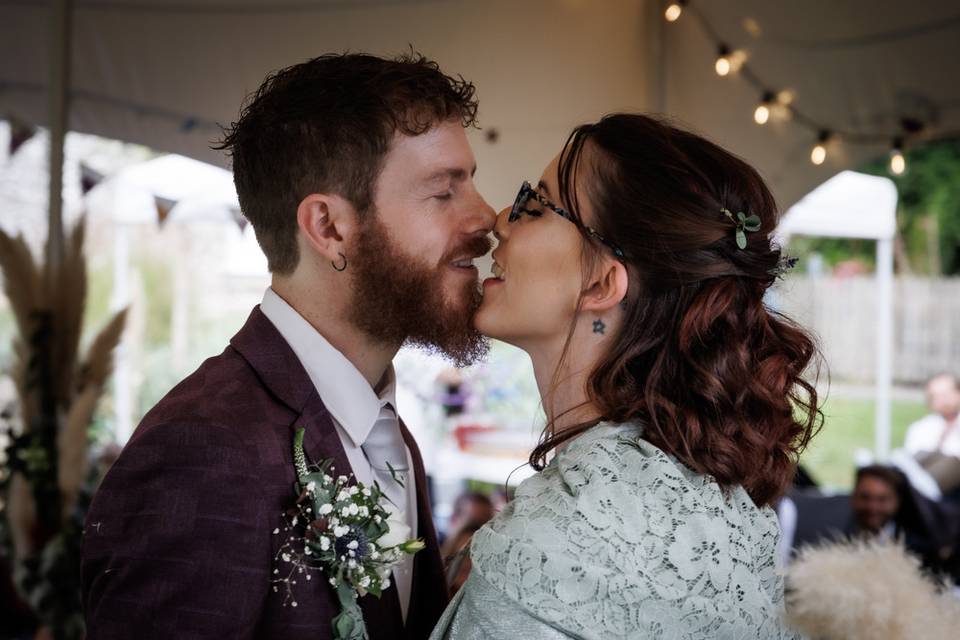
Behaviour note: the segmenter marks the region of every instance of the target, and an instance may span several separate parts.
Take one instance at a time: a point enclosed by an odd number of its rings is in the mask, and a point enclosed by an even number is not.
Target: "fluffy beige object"
[[[902,545],[894,543],[845,541],[804,549],[790,567],[787,574],[787,615],[791,624],[809,637],[826,640],[907,640],[956,638],[960,627],[960,600],[921,572],[919,560],[906,552]]]

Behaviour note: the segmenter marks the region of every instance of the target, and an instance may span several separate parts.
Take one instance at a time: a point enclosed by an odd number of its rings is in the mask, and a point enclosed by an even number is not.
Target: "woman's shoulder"
[[[710,479],[694,473],[642,438],[642,431],[633,425],[600,424],[565,448],[542,472],[525,481],[506,510],[477,533],[472,544],[473,568],[509,597],[532,611],[552,611],[565,627],[578,615],[596,625],[597,617],[587,604],[608,593],[608,605],[631,617],[640,616],[649,622],[663,613],[669,617],[683,611],[693,620],[728,620],[735,625],[748,617],[763,618],[778,606],[781,590],[773,563],[777,534],[775,518],[771,510],[757,509],[743,491],[724,492]],[[610,628],[603,637],[623,637]]]
[[[757,508],[743,489],[736,486],[725,491],[708,476],[697,473],[643,438],[642,428],[635,424],[601,423],[578,438],[557,454],[544,471],[528,479],[518,488],[515,501],[494,526],[505,527],[507,535],[530,535],[525,522],[535,520],[540,529],[552,523],[549,528],[564,535],[551,538],[558,544],[564,544],[570,526],[577,526],[576,535],[606,536],[612,529],[619,529],[618,537],[630,542],[646,538],[649,532],[663,533],[684,521],[694,522],[704,536],[712,530],[720,534],[732,528],[742,533],[748,530],[766,537],[777,534],[775,515],[771,509]]]

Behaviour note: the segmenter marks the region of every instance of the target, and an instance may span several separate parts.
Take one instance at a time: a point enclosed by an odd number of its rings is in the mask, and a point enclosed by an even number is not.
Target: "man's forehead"
[[[462,125],[452,122],[439,124],[419,135],[413,136],[395,133],[381,169],[375,189],[378,194],[384,189],[396,189],[405,190],[414,187],[422,190],[443,189],[449,185],[469,180],[477,170],[476,161]]]
[[[957,389],[955,382],[950,376],[938,376],[929,381],[927,388],[928,392],[933,393],[941,393],[945,392],[956,391]]]

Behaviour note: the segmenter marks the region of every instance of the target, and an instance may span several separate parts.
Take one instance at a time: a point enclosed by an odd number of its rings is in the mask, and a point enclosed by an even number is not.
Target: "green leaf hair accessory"
[[[739,212],[734,215],[728,208],[721,208],[720,211],[730,219],[736,226],[735,236],[738,248],[742,250],[746,248],[747,244],[747,240],[746,233],[758,231],[761,226],[761,219],[755,214],[746,215],[745,213]]]

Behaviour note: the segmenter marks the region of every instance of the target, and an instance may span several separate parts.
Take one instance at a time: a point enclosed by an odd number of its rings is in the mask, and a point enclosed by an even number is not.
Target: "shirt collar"
[[[351,361],[332,345],[303,317],[271,288],[267,288],[260,306],[263,313],[273,324],[292,349],[306,371],[326,407],[348,435],[354,446],[361,446],[366,440],[379,415],[382,406],[388,403],[396,408],[396,377],[392,363],[386,370],[379,394],[375,391]]]

